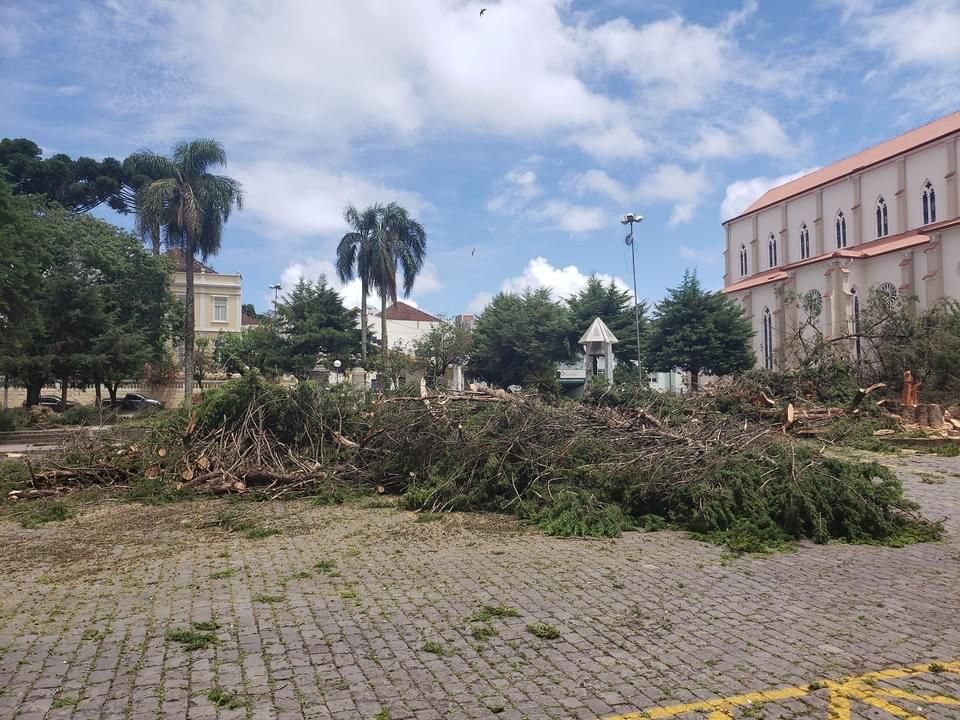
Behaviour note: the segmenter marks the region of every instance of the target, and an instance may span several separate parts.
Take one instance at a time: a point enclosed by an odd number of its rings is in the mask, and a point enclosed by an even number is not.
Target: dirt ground
[[[960,460],[918,455],[887,458],[928,516],[947,518],[945,541],[902,548],[805,544],[795,553],[736,558],[678,532],[631,533],[616,541],[551,539],[504,517],[484,515],[419,516],[393,508],[357,505],[321,508],[300,501],[258,505],[211,501],[144,507],[93,495],[79,498],[74,519],[25,530],[6,514],[0,524],[3,564],[0,579],[0,718],[327,718],[393,720],[404,718],[710,718],[960,718]],[[213,525],[224,512],[254,518],[257,528],[280,531],[257,539]]]

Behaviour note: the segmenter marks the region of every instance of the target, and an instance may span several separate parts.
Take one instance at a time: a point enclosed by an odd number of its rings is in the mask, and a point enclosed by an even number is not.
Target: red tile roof
[[[837,250],[818,256],[763,271],[724,288],[724,293],[741,291],[769,283],[787,279],[787,271],[828,260],[838,258],[866,259],[929,243],[929,234],[944,229],[960,225],[960,218],[924,226],[920,229],[878,239],[853,247]]]
[[[165,255],[173,260],[177,272],[186,272],[187,263],[185,254],[178,248],[170,248],[166,250]],[[216,274],[216,270],[194,258],[194,273],[204,272]]]
[[[440,319],[414,307],[405,303],[399,301],[386,308],[384,315],[387,320],[406,321],[440,322]]]
[[[735,220],[788,199],[888,160],[898,155],[936,141],[960,130],[960,111],[929,123],[789,182],[769,190],[743,212],[726,222]]]
[[[241,319],[241,326],[258,326],[260,321],[256,318],[252,316],[242,312]]]

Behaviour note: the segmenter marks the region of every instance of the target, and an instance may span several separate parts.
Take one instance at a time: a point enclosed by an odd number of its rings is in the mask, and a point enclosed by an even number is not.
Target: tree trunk
[[[107,386],[108,393],[110,397],[112,407],[115,406],[117,402],[117,393],[120,382],[115,382],[113,383],[108,383]]]
[[[101,382],[97,381],[95,384],[95,404],[97,408],[101,408],[102,401]]]
[[[365,278],[361,278],[361,290],[362,294],[361,303],[361,364],[366,370],[367,358],[368,329],[367,306],[367,296],[368,290],[367,283]]]
[[[61,410],[66,410],[67,406],[68,379],[69,378],[64,377],[61,382],[61,402],[60,404]]]
[[[160,235],[158,230],[151,232],[151,237],[153,252],[155,256],[160,256],[160,246],[161,240]]]
[[[382,332],[381,343],[382,351],[385,358],[388,349],[387,326],[387,321],[385,314],[387,306],[385,293],[381,295],[381,334]]]
[[[187,242],[184,253],[185,257],[186,293],[185,304],[184,341],[184,403],[187,408],[192,407],[194,372],[195,317],[194,276],[194,249],[191,242]]]
[[[27,382],[26,387],[27,394],[26,401],[26,406],[32,406],[38,404],[42,388],[42,384],[36,383],[31,383]]]
[[[691,393],[696,393],[699,389],[699,369],[690,369],[690,389]]]

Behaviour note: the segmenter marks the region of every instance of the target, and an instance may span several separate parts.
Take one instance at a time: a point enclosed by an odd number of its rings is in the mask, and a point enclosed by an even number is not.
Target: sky
[[[603,0],[404,0],[88,0],[84,1],[0,0],[0,137],[32,138],[49,154],[121,158],[143,148],[166,154],[177,140],[211,136],[223,142],[230,162],[224,172],[242,181],[246,203],[228,222],[215,269],[242,273],[244,299],[265,310],[273,300],[269,285],[326,275],[352,305],[359,302],[359,287],[337,283],[333,267],[346,205],[400,202],[428,231],[428,257],[408,302],[436,314],[478,313],[496,292],[548,287],[558,300],[577,292],[591,273],[630,287],[631,259],[620,217],[628,211],[645,216],[636,233],[638,296],[654,303],[691,268],[711,290],[723,287],[723,220],[738,213],[771,186],[960,108],[960,0],[665,1]],[[129,218],[98,208],[103,218],[129,226]]]

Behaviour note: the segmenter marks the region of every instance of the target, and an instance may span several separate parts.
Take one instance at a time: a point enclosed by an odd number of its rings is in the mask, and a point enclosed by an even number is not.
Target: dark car
[[[43,395],[39,397],[37,405],[50,408],[57,412],[61,412],[64,410],[78,405],[76,401],[67,400],[65,406],[62,402],[61,396]]]
[[[106,408],[114,408],[123,411],[141,411],[151,409],[160,409],[164,407],[164,402],[151,398],[139,393],[129,393],[121,397],[114,403],[108,399],[101,402],[101,407]]]

